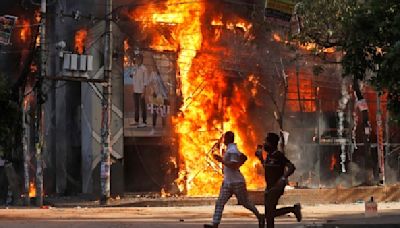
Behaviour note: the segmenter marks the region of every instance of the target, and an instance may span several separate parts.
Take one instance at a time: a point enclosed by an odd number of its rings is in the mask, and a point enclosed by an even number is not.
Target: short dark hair
[[[234,141],[234,133],[231,131],[227,131],[224,135],[224,142],[227,143],[233,143]]]
[[[280,137],[275,133],[270,132],[267,134],[266,141],[270,143],[271,146],[277,147],[280,139]]]

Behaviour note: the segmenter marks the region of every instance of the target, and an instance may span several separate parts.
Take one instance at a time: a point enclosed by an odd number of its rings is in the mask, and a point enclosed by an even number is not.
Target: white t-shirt
[[[143,64],[137,67],[136,68],[132,74],[133,86],[133,92],[136,93],[143,93],[144,91],[145,86],[149,85],[148,84],[148,71],[146,67]]]
[[[234,183],[243,183],[246,181],[245,180],[239,169],[232,169],[226,166],[224,166],[224,184],[227,185]],[[240,162],[240,155],[242,154],[238,149],[236,144],[234,143],[230,143],[232,144],[228,144],[227,149],[224,155],[223,159],[226,163],[226,161],[236,162]]]

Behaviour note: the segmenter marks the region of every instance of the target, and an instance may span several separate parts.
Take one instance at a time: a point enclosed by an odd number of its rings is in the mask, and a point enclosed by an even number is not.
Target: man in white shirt
[[[248,194],[246,186],[245,180],[239,169],[244,163],[247,159],[246,155],[240,152],[234,142],[234,133],[228,130],[224,135],[224,144],[228,147],[223,157],[218,155],[214,154],[214,159],[220,162],[224,165],[224,177],[219,196],[216,202],[214,215],[213,216],[213,225],[204,225],[205,228],[216,228],[219,226],[222,216],[223,210],[225,205],[234,193],[237,199],[239,204],[242,205],[253,213],[257,218],[259,223],[259,227],[264,228],[265,224],[265,219],[263,215],[259,213],[257,209],[254,205],[248,198]]]
[[[135,119],[134,125],[138,125],[140,127],[146,127],[147,123],[147,114],[145,97],[147,84],[148,84],[148,71],[145,65],[143,65],[143,57],[142,55],[138,55],[135,59],[136,59],[136,68],[134,72],[132,72],[130,76],[132,77],[133,83],[133,88],[134,110],[135,114],[134,121]],[[139,113],[141,109],[143,123],[139,125]]]

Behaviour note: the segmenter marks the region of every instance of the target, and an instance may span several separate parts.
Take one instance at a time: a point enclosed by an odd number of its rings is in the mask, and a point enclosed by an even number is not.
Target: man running
[[[283,153],[277,150],[279,141],[279,136],[274,133],[268,133],[268,134],[265,140],[264,149],[267,153],[265,161],[262,154],[262,150],[257,150],[256,155],[259,159],[263,165],[265,170],[265,179],[267,186],[265,192],[264,204],[265,208],[265,212],[267,223],[267,228],[274,228],[274,218],[278,216],[284,215],[290,213],[294,213],[299,223],[302,219],[301,208],[300,204],[296,204],[292,207],[287,207],[276,209],[279,199],[284,193],[284,189],[288,181],[288,177],[294,173],[295,167],[293,163],[287,159]]]
[[[244,154],[239,151],[234,141],[234,133],[228,130],[224,135],[224,143],[227,147],[226,151],[223,157],[215,154],[213,155],[214,159],[220,162],[224,165],[223,171],[224,177],[219,196],[216,202],[214,215],[213,216],[213,225],[204,225],[204,227],[209,228],[217,228],[220,223],[224,207],[233,194],[237,197],[238,203],[248,209],[255,214],[259,222],[259,227],[262,228],[265,226],[265,220],[264,216],[259,213],[257,209],[252,202],[249,201],[248,196],[245,180],[239,169],[240,166],[243,165],[247,158]]]

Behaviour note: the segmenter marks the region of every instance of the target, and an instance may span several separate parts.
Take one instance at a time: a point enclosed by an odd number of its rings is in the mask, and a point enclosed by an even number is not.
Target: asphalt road
[[[18,208],[0,209],[0,227],[59,228],[63,227],[82,228],[95,228],[99,227],[112,228],[129,228],[127,227],[154,228],[162,227],[169,228],[175,227],[182,228],[192,228],[201,227],[205,223],[210,223],[213,210],[213,206],[203,206],[201,207],[178,207],[110,208],[68,208],[30,209]],[[365,218],[364,213],[364,204],[358,204],[328,205],[304,206],[303,213],[304,220],[298,224],[293,216],[285,216],[278,218],[276,227],[289,227],[293,228],[298,227],[322,227],[323,224],[354,224],[346,227],[355,227],[355,224],[364,224],[357,227],[366,227],[371,224],[393,224],[389,227],[399,227],[394,224],[400,224],[400,203],[383,203],[378,205],[379,216],[372,218]],[[220,228],[254,228],[258,227],[255,217],[245,209],[239,206],[232,206],[228,205],[225,209],[222,222]],[[263,211],[260,206],[260,211]]]

